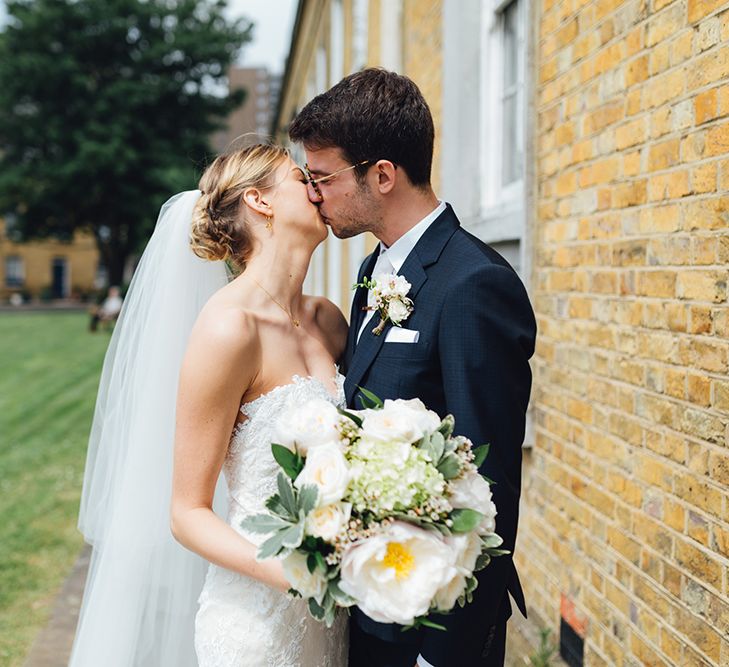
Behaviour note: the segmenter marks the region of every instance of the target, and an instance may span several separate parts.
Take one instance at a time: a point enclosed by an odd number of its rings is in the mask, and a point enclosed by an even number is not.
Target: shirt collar
[[[399,272],[408,256],[424,233],[430,226],[446,209],[446,203],[439,200],[439,205],[419,222],[396,241],[388,248],[380,241],[380,255],[385,254],[393,267],[395,274]]]

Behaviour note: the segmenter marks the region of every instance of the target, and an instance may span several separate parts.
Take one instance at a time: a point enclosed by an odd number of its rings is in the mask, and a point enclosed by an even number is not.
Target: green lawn
[[[87,330],[88,316],[82,313],[4,313],[0,314],[0,665],[14,667],[21,665],[34,637],[47,619],[51,604],[83,545],[76,527],[87,440],[103,356],[110,337],[106,331],[90,334]]]

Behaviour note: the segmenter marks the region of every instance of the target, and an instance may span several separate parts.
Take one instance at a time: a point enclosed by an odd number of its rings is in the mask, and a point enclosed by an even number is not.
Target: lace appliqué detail
[[[329,628],[310,617],[304,601],[281,593],[255,580],[211,564],[199,601],[200,606],[196,619],[195,647],[200,667],[345,667],[347,663],[348,643],[346,613],[340,613],[333,627]],[[314,398],[323,398],[343,407],[345,402],[343,386],[344,376],[336,373],[337,397],[333,397],[319,378],[294,376],[291,383],[280,386],[241,407],[248,420],[238,426],[232,437],[224,465],[224,471],[229,491],[229,504],[228,524],[258,546],[266,536],[246,533],[239,526],[245,516],[265,511],[264,500],[276,490],[276,478],[279,468],[272,456],[270,448],[273,424],[283,410]]]

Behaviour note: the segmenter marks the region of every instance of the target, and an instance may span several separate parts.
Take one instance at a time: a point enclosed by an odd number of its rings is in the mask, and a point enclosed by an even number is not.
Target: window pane
[[[517,83],[518,79],[518,52],[519,48],[518,31],[518,0],[508,5],[503,14],[504,26],[504,85],[505,89],[510,87]]]
[[[520,74],[522,41],[521,41],[519,1],[515,0],[507,6],[503,13],[503,47],[502,112],[502,162],[501,177],[502,185],[507,185],[521,179],[523,158],[522,151],[522,140],[521,97],[523,93],[522,78]]]
[[[24,280],[24,270],[22,258],[15,256],[7,256],[5,262],[6,287],[22,287]]]
[[[366,65],[368,49],[368,24],[369,0],[354,0],[352,7],[352,19],[353,23],[352,32],[352,72],[358,71]]]
[[[512,94],[505,98],[503,104],[503,131],[502,160],[502,184],[506,185],[520,179],[521,177],[521,165],[522,159],[517,135],[519,120],[517,112],[517,94]]]

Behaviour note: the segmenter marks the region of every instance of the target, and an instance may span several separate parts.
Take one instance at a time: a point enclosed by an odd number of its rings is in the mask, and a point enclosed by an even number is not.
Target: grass
[[[0,666],[19,667],[35,637],[46,621],[54,598],[82,547],[82,539],[76,527],[87,440],[102,361],[110,335],[105,332],[90,334],[87,330],[88,316],[82,313],[0,313],[0,482]]]

